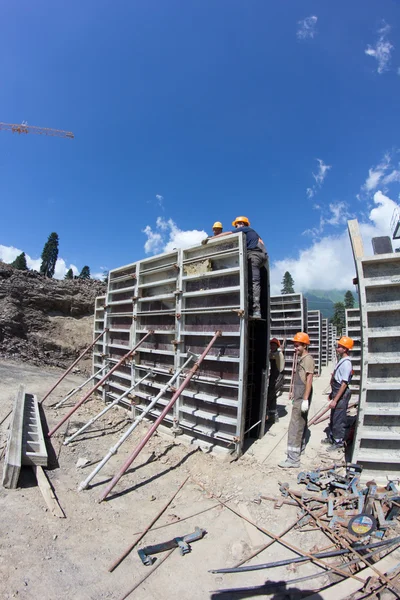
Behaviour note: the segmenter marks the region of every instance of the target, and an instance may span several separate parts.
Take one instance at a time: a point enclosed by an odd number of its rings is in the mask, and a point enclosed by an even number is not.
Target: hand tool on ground
[[[202,539],[207,532],[203,529],[196,527],[194,532],[180,537],[176,537],[166,542],[161,543],[144,547],[138,550],[138,554],[143,564],[150,567],[156,560],[152,555],[167,551],[178,547],[181,555],[183,556],[191,551],[189,544],[195,541]]]

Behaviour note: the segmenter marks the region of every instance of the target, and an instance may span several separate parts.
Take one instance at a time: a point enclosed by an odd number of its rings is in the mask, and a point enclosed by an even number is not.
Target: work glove
[[[304,413],[308,412],[309,408],[309,401],[305,399],[303,399],[301,405],[301,412]]]
[[[206,245],[208,241],[208,238],[206,238],[202,240],[201,243],[202,245]]]

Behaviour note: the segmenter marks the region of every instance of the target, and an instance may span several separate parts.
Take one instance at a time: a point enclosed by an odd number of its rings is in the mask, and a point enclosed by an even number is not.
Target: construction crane
[[[33,134],[50,136],[64,138],[68,138],[73,139],[75,135],[71,132],[48,128],[39,127],[35,126],[29,126],[25,123],[19,124],[11,124],[0,122],[0,130],[6,131],[10,131],[13,133],[22,134],[26,134],[30,133]]]

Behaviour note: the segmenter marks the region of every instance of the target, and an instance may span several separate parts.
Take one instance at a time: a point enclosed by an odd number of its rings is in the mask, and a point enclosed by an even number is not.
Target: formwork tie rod
[[[101,411],[92,418],[84,425],[77,431],[63,442],[64,445],[68,445],[72,441],[80,434],[82,433],[95,422],[115,406],[126,397],[139,385],[145,380],[149,377],[153,376],[153,372],[149,371],[146,375],[139,380],[122,394],[109,404]]]
[[[113,372],[123,364],[136,350],[149,336],[153,334],[153,331],[149,331],[143,338],[112,367],[110,371],[106,373],[98,383],[81,399],[76,404],[61,420],[48,434],[48,437],[51,437],[59,428],[62,424],[66,422],[79,407],[111,376]]]
[[[144,409],[140,415],[138,415],[134,421],[114,446],[112,446],[101,462],[97,465],[90,475],[78,486],[78,491],[81,491],[87,488],[90,482],[118,450],[120,447],[144,418],[153,408],[157,403],[158,401],[177,379],[183,370],[193,358],[191,355],[163,387],[160,391]]]
[[[82,353],[74,362],[64,373],[47,393],[40,402],[41,405],[59,384],[70,372],[78,363],[93,347],[97,342],[108,330],[106,327],[95,339]]]
[[[99,500],[100,503],[106,498],[147,443],[167,414],[174,405],[197,371],[204,359],[210,351],[216,341],[223,333],[218,329],[213,337],[203,352],[199,357],[180,386],[147,433],[141,442],[139,443],[118,472],[106,488]]]
[[[68,395],[55,405],[54,406],[55,410],[56,409],[60,407],[69,399],[79,391],[93,379],[94,379],[107,368],[108,365],[105,365],[101,368],[83,383],[77,387],[72,390]]]

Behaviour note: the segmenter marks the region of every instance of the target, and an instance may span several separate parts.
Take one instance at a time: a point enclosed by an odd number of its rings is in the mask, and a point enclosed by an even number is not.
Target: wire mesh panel
[[[137,349],[131,360],[119,367],[111,376],[106,388],[107,398],[114,399],[150,371],[150,376],[135,388],[134,392],[124,400],[125,406],[132,406],[136,415],[145,410],[159,396],[149,414],[152,419],[159,415],[183,380],[196,358],[204,349],[218,329],[222,334],[195,375],[163,422],[175,434],[183,434],[206,444],[232,449],[240,453],[249,419],[257,422],[257,428],[252,433],[264,434],[264,424],[260,415],[265,407],[266,395],[257,381],[257,398],[247,390],[248,348],[248,294],[246,249],[243,234],[233,234],[228,237],[212,239],[206,244],[153,257],[110,271],[106,305],[106,325],[109,329],[105,339],[105,351],[111,365],[115,364],[128,350],[140,342],[149,331],[154,332]],[[257,369],[263,369],[264,389],[268,382],[267,378],[268,304],[265,300],[262,309],[264,319],[253,323],[262,339],[263,350],[260,354],[260,341],[251,355],[253,363],[255,351],[263,358]],[[169,380],[191,357],[191,361],[172,385],[168,386]]]

